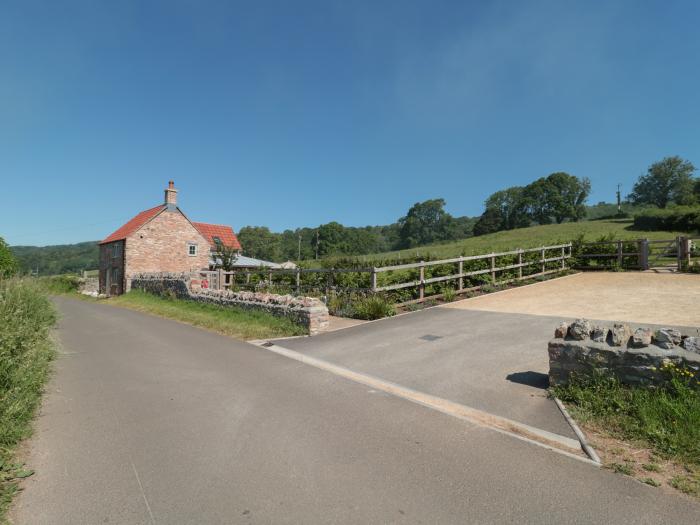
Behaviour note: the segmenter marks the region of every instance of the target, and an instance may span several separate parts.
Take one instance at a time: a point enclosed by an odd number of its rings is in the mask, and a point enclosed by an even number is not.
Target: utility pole
[[[618,214],[619,216],[622,212],[621,207],[621,186],[618,182],[617,186],[617,190],[616,194],[617,198],[617,208]]]
[[[301,259],[301,244],[302,236],[300,232],[298,235],[298,259],[296,260],[300,261]]]

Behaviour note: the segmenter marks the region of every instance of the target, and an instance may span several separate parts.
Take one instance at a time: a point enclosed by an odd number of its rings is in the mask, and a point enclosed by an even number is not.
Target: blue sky
[[[234,225],[266,225],[275,230],[337,221],[351,226],[394,222],[416,201],[442,196],[453,215],[478,215],[489,193],[561,170],[592,179],[591,202],[612,201],[618,181],[626,192],[650,163],[667,155],[680,155],[700,165],[700,2],[690,1],[416,1],[210,2],[198,0],[138,1],[60,1],[6,0],[0,4],[0,234],[11,244],[56,244],[103,238],[135,213],[160,202],[167,180],[175,179],[183,209],[194,220]]]

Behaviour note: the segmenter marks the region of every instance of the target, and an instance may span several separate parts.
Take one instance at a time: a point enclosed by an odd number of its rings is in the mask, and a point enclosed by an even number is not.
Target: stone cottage
[[[217,242],[240,251],[240,244],[231,226],[192,222],[177,205],[177,191],[172,180],[165,191],[164,203],[141,212],[99,243],[100,260],[99,265],[99,292],[108,295],[118,295],[129,291],[131,278],[134,274],[146,272],[185,272],[209,269]]]

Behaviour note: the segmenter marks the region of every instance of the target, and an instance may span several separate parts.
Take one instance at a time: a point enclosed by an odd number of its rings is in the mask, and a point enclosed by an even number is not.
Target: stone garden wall
[[[202,289],[198,273],[194,273],[147,273],[135,274],[131,279],[131,289],[140,289],[156,295],[166,296],[252,310],[264,311],[273,315],[289,318],[294,322],[307,328],[310,334],[314,334],[329,326],[329,315],[327,307],[318,299],[314,298],[245,291],[235,292],[224,290]]]
[[[672,364],[694,373],[695,377],[700,377],[700,337],[684,335],[673,329],[654,330],[650,328],[639,328],[633,331],[627,324],[615,324],[611,327],[595,325],[584,319],[579,319],[570,324],[563,323],[556,328],[554,339],[550,341],[548,349],[550,366],[549,377],[551,385],[567,384],[571,374],[590,375],[597,369],[614,375],[622,382],[628,384],[658,385],[666,382],[669,376],[663,369]]]

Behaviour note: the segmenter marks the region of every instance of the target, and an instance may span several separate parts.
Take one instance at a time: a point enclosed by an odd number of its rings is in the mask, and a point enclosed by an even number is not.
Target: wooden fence
[[[572,243],[559,245],[437,260],[370,268],[313,268],[240,270],[228,272],[221,270],[201,272],[208,286],[215,289],[226,289],[234,286],[243,288],[263,284],[270,288],[283,282],[284,287],[299,295],[311,289],[329,295],[331,291],[340,292],[358,292],[391,294],[397,304],[418,303],[445,295],[445,286],[449,286],[455,294],[462,294],[479,289],[486,285],[499,285],[543,276],[567,270],[566,260],[572,257]],[[356,274],[353,279],[344,278],[350,274]],[[437,289],[437,285],[442,285],[443,289]],[[408,297],[403,291],[409,291]]]
[[[613,268],[647,270],[651,268],[674,268],[681,271],[696,261],[692,259],[699,256],[700,240],[682,236],[673,239],[659,240],[640,239],[634,240],[615,240],[586,243],[581,244],[576,254],[574,268],[584,270],[605,270]]]

